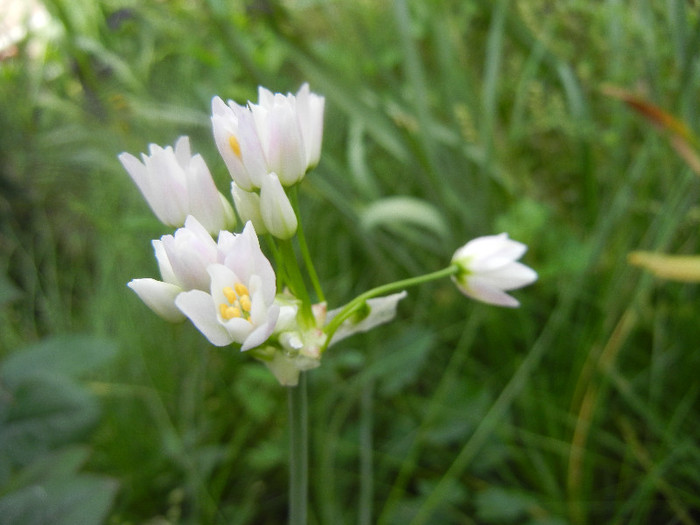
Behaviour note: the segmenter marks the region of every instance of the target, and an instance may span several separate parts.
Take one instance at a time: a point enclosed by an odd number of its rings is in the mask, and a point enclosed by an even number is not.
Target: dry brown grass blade
[[[653,124],[656,128],[670,134],[669,139],[674,149],[695,173],[700,175],[700,156],[697,152],[700,148],[700,142],[687,125],[677,118],[641,97],[629,91],[615,86],[605,85],[600,89],[604,94],[622,101]]]

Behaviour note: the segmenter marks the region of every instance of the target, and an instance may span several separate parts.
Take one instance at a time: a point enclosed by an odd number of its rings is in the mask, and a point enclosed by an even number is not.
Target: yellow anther
[[[236,293],[232,287],[227,286],[222,289],[224,295],[229,303],[232,304],[236,301],[237,297]]]
[[[219,312],[222,318],[225,318],[227,308],[230,306],[224,303],[221,303],[219,306]]]
[[[240,309],[232,306],[227,305],[223,303],[219,306],[221,317],[225,320],[229,320],[235,318],[241,318],[241,313]]]
[[[234,153],[239,159],[241,158],[241,154],[240,145],[238,140],[234,135],[230,135],[228,141],[229,139],[229,144],[231,149]]]
[[[251,308],[251,301],[249,296],[247,295],[240,295],[239,298],[239,302],[241,307],[244,312],[250,312]]]
[[[243,283],[237,282],[234,286],[235,291],[238,296],[238,297],[245,296],[243,295],[249,296],[249,292],[247,288]]]

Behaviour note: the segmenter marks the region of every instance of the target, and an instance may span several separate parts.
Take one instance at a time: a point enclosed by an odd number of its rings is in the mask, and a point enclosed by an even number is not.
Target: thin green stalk
[[[314,324],[311,308],[311,301],[302,276],[299,267],[298,263],[291,240],[280,241],[281,253],[284,264],[285,272],[288,278],[288,284],[293,295],[302,301],[302,314],[304,319],[310,324]]]
[[[373,412],[374,380],[368,382],[362,392],[360,400],[360,433],[359,437],[360,443],[360,480],[358,525],[372,525],[374,483],[374,478],[373,469]]]
[[[308,418],[307,381],[306,374],[301,372],[298,385],[294,387],[288,387],[288,403],[290,434],[289,484],[289,525],[307,525],[308,481]]]
[[[325,297],[316,271],[306,242],[299,210],[298,201],[298,193],[297,186],[294,186],[290,192],[290,200],[296,215],[298,224],[297,232],[297,236],[301,253],[308,275],[317,297],[320,302],[325,302]]]
[[[363,306],[368,299],[398,291],[427,282],[451,276],[455,274],[461,269],[456,265],[452,265],[437,271],[419,276],[390,283],[376,287],[361,294],[346,304],[327,326],[325,330],[327,337],[326,347],[331,340],[333,335],[343,322],[353,315],[354,312]]]

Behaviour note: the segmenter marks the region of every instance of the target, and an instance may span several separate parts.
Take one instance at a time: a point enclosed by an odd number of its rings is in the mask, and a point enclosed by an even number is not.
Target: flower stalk
[[[307,380],[306,374],[302,372],[299,379],[299,384],[294,387],[288,387],[288,405],[290,436],[289,479],[289,525],[307,525],[308,505],[308,413]]]
[[[451,265],[440,270],[419,276],[397,281],[376,287],[365,292],[359,295],[342,307],[338,313],[328,324],[325,329],[325,332],[328,337],[326,347],[327,347],[338,328],[366,303],[370,299],[388,294],[431,281],[456,275],[461,269],[456,265]]]

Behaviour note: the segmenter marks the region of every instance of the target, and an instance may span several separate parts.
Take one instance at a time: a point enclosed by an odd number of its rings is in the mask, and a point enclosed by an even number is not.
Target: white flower
[[[175,304],[205,337],[215,346],[224,346],[235,342],[241,344],[241,350],[245,351],[259,346],[267,340],[274,330],[281,308],[275,303],[276,279],[274,271],[270,263],[261,251],[253,225],[249,221],[241,234],[235,235],[228,232],[222,232],[219,239],[219,249],[226,253],[223,264],[211,264],[207,269],[211,279],[210,293],[200,290],[193,290],[181,293],[175,298]]]
[[[304,84],[296,95],[273,94],[267,89],[259,87],[259,104],[249,103],[246,108],[230,100],[227,105],[220,97],[212,99],[212,124],[215,141],[233,179],[240,188],[249,192],[262,186],[263,179],[268,173],[275,172],[283,186],[290,186],[301,180],[308,170],[318,164],[321,148],[323,125],[324,98],[309,91],[308,84]]]
[[[183,225],[187,216],[193,214],[211,234],[234,225],[235,218],[230,203],[218,192],[208,168],[200,155],[192,156],[188,137],[184,136],[178,139],[174,149],[169,146],[163,148],[155,144],[149,146],[150,155],[142,154],[142,162],[132,155],[126,152],[119,154],[119,160],[138,187],[154,213],[160,221],[169,226],[178,227]]]
[[[224,260],[224,255],[205,228],[192,216],[187,216],[184,227],[177,230],[174,235],[166,235],[152,242],[161,275],[162,281],[149,278],[135,279],[127,284],[153,311],[168,321],[175,322],[184,320],[184,316],[175,305],[175,297],[183,291],[194,289],[208,290],[210,281],[207,266]]]
[[[519,302],[505,292],[523,287],[537,280],[537,273],[530,268],[516,261],[526,252],[527,246],[519,242],[509,239],[506,233],[498,235],[479,237],[469,242],[456,251],[452,259],[452,264],[459,266],[459,272],[453,276],[453,280],[462,293],[472,298],[494,305],[510,307],[519,307]]]

